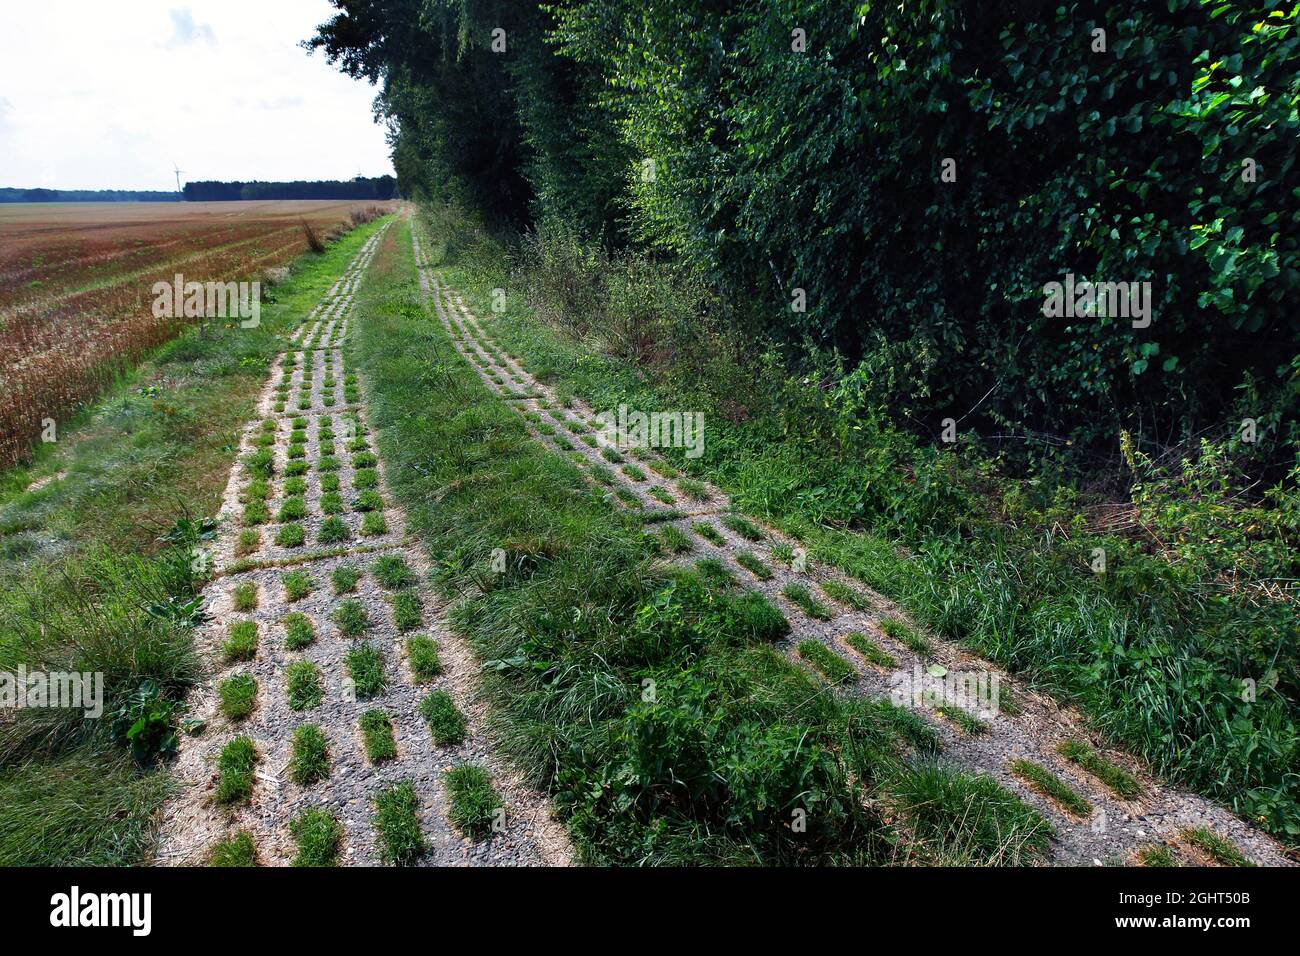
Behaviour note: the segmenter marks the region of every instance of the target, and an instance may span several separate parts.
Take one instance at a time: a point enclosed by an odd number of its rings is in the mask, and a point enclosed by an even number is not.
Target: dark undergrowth
[[[606,864],[854,864],[914,861],[1014,864],[1038,857],[1046,847],[1048,826],[1040,816],[993,782],[933,764],[936,737],[917,716],[882,702],[840,697],[771,647],[787,626],[773,605],[731,584],[656,565],[637,519],[591,488],[573,465],[530,440],[520,417],[486,389],[418,297],[407,226],[387,239],[362,290],[354,346],[389,483],[434,560],[436,585],[455,599],[452,624],[470,641],[482,662],[483,689],[492,703],[492,730],[508,755],[555,801],[585,861]],[[918,826],[912,836],[886,820],[885,808],[902,806]],[[507,554],[506,571],[493,573],[491,556],[498,547]],[[998,795],[980,815],[969,811],[992,793]]]

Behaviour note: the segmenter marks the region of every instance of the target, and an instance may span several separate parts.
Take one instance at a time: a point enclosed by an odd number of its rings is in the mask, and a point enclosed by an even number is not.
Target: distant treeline
[[[61,202],[176,202],[181,200],[181,194],[174,192],[115,190],[60,190],[40,188],[25,189],[21,188],[0,187],[0,203]]]
[[[184,198],[189,201],[278,200],[345,200],[349,199],[386,200],[394,197],[397,183],[395,177],[386,175],[372,178],[358,176],[348,181],[236,182],[200,181],[187,183],[184,187]]]
[[[186,183],[182,193],[155,191],[107,190],[62,190],[39,188],[31,189],[0,187],[0,202],[9,203],[42,202],[173,202],[182,201],[293,200],[387,200],[395,197],[397,184],[395,177],[386,175],[378,177],[357,177],[347,181],[236,182],[202,181]]]

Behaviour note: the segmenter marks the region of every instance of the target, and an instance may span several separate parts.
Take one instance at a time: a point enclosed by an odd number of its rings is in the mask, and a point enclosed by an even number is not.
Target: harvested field
[[[0,465],[20,462],[50,420],[61,422],[148,351],[173,337],[189,319],[155,318],[152,309],[152,285],[181,273],[188,282],[266,281],[268,271],[283,266],[308,249],[307,226],[320,236],[336,235],[351,226],[353,213],[371,205],[350,201],[287,201],[279,202],[73,204],[20,204],[0,206],[0,383],[5,400],[0,405]]]

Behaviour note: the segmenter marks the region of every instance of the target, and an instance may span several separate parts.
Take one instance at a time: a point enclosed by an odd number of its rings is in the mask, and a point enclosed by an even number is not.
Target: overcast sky
[[[350,79],[298,46],[333,10],[327,0],[143,0],[5,0],[0,15],[0,186],[174,190],[173,161],[184,171],[180,180],[244,180],[343,179],[392,173],[383,127],[373,122],[372,104],[377,88]]]

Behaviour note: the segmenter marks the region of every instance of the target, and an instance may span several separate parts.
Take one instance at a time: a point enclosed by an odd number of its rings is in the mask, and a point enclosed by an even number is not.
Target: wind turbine
[[[182,193],[179,177],[180,174],[185,171],[180,170],[173,160],[173,165],[176,178],[176,185],[178,194]]]

